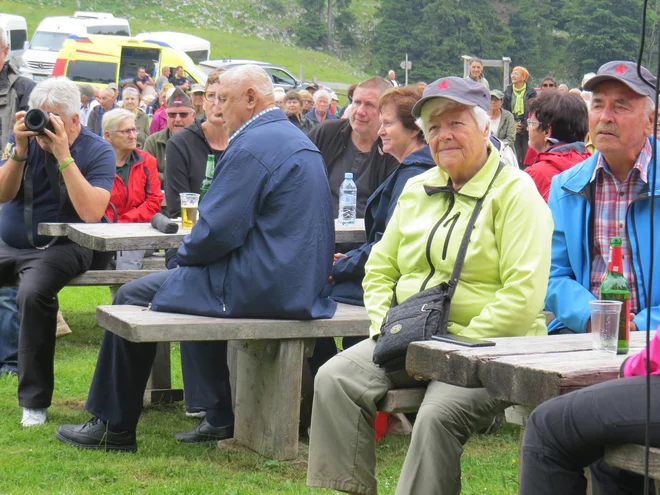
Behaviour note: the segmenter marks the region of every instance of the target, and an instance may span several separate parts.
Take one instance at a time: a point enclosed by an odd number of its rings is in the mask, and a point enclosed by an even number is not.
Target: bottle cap
[[[350,180],[354,179],[353,178],[353,173],[349,172],[346,172],[345,175],[345,179]]]
[[[612,237],[610,243],[611,246],[622,246],[622,241],[621,237]]]

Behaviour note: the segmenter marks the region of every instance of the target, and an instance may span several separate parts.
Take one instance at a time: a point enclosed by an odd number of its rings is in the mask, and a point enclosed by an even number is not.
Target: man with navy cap
[[[650,245],[651,230],[650,215],[653,205],[650,192],[656,171],[652,158],[652,145],[660,151],[653,137],[656,78],[646,69],[632,62],[614,61],[603,65],[595,76],[585,83],[584,88],[592,93],[589,121],[590,136],[597,151],[592,157],[555,177],[550,190],[549,203],[554,219],[550,280],[546,297],[546,307],[556,315],[549,329],[557,333],[582,333],[591,331],[589,301],[600,298],[599,287],[607,272],[610,237],[620,237],[623,242],[623,271],[630,287],[630,308],[631,330],[653,330],[660,324],[660,278],[656,277],[651,291],[648,280],[652,267]],[[644,377],[637,377],[605,383],[556,398],[541,405],[531,416],[525,436],[521,494],[584,493],[586,484],[582,469],[590,465],[595,494],[642,493],[642,478],[631,474],[624,475],[606,465],[602,459],[605,444],[644,443],[645,395]],[[660,402],[652,400],[652,423],[660,416]],[[660,381],[652,381],[652,394],[660,393]],[[656,434],[651,436],[651,445],[660,446],[660,437]],[[656,242],[654,256],[660,261],[660,243]],[[653,226],[660,228],[660,214]],[[650,311],[651,326],[646,325]]]

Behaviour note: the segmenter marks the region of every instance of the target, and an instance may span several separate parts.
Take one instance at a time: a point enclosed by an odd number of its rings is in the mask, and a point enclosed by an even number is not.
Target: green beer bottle
[[[629,349],[630,319],[629,321],[630,305],[630,290],[626,279],[623,274],[622,241],[620,237],[612,237],[610,247],[610,260],[608,266],[608,271],[606,276],[601,284],[600,291],[600,296],[601,300],[609,300],[622,301],[623,305],[620,316],[619,331],[617,347],[617,354],[627,354]]]
[[[200,196],[199,201],[201,201],[209,189],[211,185],[213,179],[215,166],[215,156],[212,154],[208,154],[206,168],[205,177],[200,188]]]

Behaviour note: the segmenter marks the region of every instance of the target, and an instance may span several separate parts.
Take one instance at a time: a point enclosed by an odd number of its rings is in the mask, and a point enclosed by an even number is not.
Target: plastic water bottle
[[[354,225],[356,218],[357,188],[353,180],[353,174],[348,171],[345,175],[345,179],[340,187],[339,194],[339,205],[338,220],[341,225]]]

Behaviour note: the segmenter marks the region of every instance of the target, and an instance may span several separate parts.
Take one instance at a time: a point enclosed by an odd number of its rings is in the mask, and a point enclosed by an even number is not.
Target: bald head
[[[216,104],[216,114],[221,112],[226,131],[231,135],[252,117],[275,104],[271,78],[261,67],[254,65],[246,65],[231,69],[220,75],[219,80],[220,84],[219,97]]]

